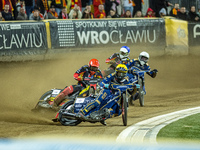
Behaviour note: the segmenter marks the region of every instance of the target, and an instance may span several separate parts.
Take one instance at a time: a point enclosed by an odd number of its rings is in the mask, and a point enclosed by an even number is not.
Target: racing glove
[[[108,89],[110,85],[108,84],[104,84],[104,88]]]
[[[158,71],[159,70],[156,69],[152,70],[152,72],[157,73]]]
[[[135,86],[138,90],[140,87],[140,85],[139,84],[135,84]]]

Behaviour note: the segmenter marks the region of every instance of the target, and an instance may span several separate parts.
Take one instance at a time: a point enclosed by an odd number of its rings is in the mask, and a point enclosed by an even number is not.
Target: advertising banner
[[[0,25],[0,52],[8,52],[14,50],[15,52],[20,51],[25,54],[26,52],[26,50],[40,49],[42,50],[47,49],[47,40],[45,23],[43,22],[1,22]]]
[[[200,23],[190,22],[188,24],[188,32],[189,36],[188,34],[189,40],[189,46],[200,46],[200,41],[199,43],[200,39]]]
[[[52,48],[71,47],[90,47],[97,46],[101,47],[106,46],[110,46],[120,44],[129,44],[145,46],[154,46],[152,45],[161,46],[165,47],[166,36],[165,27],[165,23],[164,19],[123,19],[103,20],[99,20],[92,19],[94,20],[70,20],[50,21],[50,26],[51,40]]]

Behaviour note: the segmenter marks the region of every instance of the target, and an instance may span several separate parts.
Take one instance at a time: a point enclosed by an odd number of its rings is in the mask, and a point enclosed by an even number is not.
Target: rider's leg
[[[99,96],[97,98],[96,97],[94,101],[88,104],[81,110],[80,111],[83,115],[87,115],[89,112],[90,111],[94,108],[99,106],[106,97],[108,94],[109,91],[110,93],[110,90],[105,89],[101,91],[100,90]]]
[[[72,85],[70,86],[69,86],[62,91],[54,100],[54,106],[59,106],[59,104],[63,101],[64,97],[74,92],[74,89]]]

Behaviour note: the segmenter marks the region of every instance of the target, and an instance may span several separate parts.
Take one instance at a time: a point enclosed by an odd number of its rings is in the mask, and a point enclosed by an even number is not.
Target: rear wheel
[[[143,87],[142,80],[143,79],[139,78],[138,83],[140,86],[139,91],[138,95],[139,93],[139,102],[141,107],[145,106],[144,105],[144,94]]]
[[[62,116],[62,112],[60,112],[59,115],[59,121],[62,125],[67,126],[75,126],[81,123],[83,121],[79,120],[74,120],[65,118]],[[73,110],[73,106],[74,102],[75,101],[71,100],[67,102],[61,107],[61,110],[66,111],[71,111],[71,113],[75,112]]]
[[[41,96],[38,103],[36,104],[35,109],[38,109],[42,107],[43,108],[50,108],[51,107],[48,102],[47,100],[51,97],[52,91],[51,89],[50,91],[48,91]]]
[[[127,104],[126,95],[124,92],[122,95],[122,118],[124,126],[127,126]]]

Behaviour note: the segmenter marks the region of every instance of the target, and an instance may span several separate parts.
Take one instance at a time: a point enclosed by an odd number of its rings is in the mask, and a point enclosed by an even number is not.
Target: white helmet
[[[148,62],[150,56],[149,55],[147,52],[143,51],[144,52],[141,52],[138,58],[140,62],[140,63],[142,66]]]
[[[119,53],[121,60],[125,59],[126,60],[129,55],[130,51],[130,48],[127,46],[122,46],[120,49],[120,55]]]

